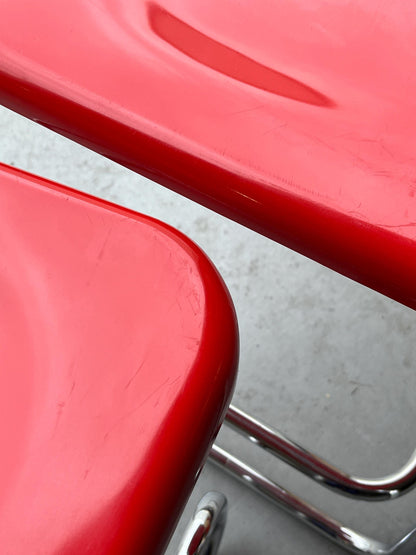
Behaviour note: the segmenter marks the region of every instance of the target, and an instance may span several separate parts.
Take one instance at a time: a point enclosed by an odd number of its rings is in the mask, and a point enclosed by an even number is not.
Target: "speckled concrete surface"
[[[237,310],[241,336],[241,362],[234,402],[355,475],[379,476],[393,471],[406,461],[416,445],[415,419],[416,413],[415,393],[416,319],[413,312],[177,195],[2,108],[0,112],[0,160],[158,218],[182,230],[201,246],[218,267],[229,288]],[[284,554],[339,554],[344,553],[208,463],[203,472],[167,551],[168,555],[175,555],[183,527],[203,493],[212,489],[223,491],[229,499],[229,518],[221,551],[222,555]],[[416,491],[397,501],[371,504],[335,497],[268,456],[259,455],[241,439],[227,431],[220,434],[219,443],[245,456],[249,462],[269,472],[278,482],[335,515],[348,525],[385,540],[396,539],[416,523]]]

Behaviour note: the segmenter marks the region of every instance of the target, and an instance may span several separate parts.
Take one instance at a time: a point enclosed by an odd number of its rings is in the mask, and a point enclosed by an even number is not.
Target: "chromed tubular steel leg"
[[[408,491],[416,485],[416,450],[412,455],[408,462],[395,473],[378,479],[367,479],[351,476],[336,468],[292,441],[280,433],[253,418],[234,406],[230,406],[226,418],[226,423],[239,433],[251,441],[279,458],[319,483],[344,495],[356,498],[375,501],[396,498]]]
[[[227,514],[227,501],[225,497],[222,493],[214,492],[209,492],[202,498],[197,507],[192,521],[190,522],[180,545],[178,555],[216,555],[221,541],[226,522]]]
[[[214,445],[209,456],[213,461],[256,491],[261,493],[294,516],[307,524],[330,540],[352,553],[382,555],[414,555],[416,551],[416,527],[394,545],[388,545],[356,532],[338,522],[309,504],[279,486],[279,485],[217,446]]]

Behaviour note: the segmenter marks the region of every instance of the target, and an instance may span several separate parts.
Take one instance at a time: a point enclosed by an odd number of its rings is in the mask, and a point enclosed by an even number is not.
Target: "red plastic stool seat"
[[[2,256],[0,263],[0,427],[2,456],[0,466],[0,545],[3,554],[153,554],[162,553],[228,406],[234,382],[237,359],[237,333],[233,309],[226,289],[213,266],[190,240],[162,223],[1,165],[0,170],[0,239]]]
[[[415,107],[416,85],[416,8],[413,2],[365,0],[338,3],[328,0],[243,2],[215,0],[93,0],[50,1],[6,0],[0,4],[0,103],[107,156],[128,167],[412,308],[416,308],[416,240]]]

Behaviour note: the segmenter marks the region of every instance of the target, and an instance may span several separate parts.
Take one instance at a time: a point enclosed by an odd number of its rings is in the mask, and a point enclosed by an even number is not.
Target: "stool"
[[[47,0],[31,5],[18,0],[1,9],[0,99],[5,105],[214,210],[412,308],[416,308],[416,242],[414,231],[416,216],[414,165],[415,90],[416,10],[399,2],[381,6],[376,0],[334,7],[330,1],[262,3],[260,10],[257,4],[162,0],[155,2],[124,0],[119,2],[75,0],[59,8]],[[245,434],[297,468],[340,493],[368,499],[393,499],[413,487],[416,479],[415,457],[390,477],[370,481],[352,477],[326,463],[238,409],[232,408],[227,419]],[[315,528],[354,552],[392,552],[389,548],[336,524],[328,527],[328,518],[312,509],[307,519]],[[243,476],[248,476],[244,463],[238,470],[232,456],[215,450],[213,456]],[[275,497],[306,520],[297,500],[276,490]]]
[[[1,463],[0,542],[2,554],[44,553],[162,554],[224,416],[233,390],[238,356],[237,328],[232,304],[223,282],[206,256],[189,239],[162,223],[3,165],[0,169],[1,285],[0,289],[1,431],[2,459]]]

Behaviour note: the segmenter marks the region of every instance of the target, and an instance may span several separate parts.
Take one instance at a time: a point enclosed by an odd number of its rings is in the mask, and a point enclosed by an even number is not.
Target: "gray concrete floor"
[[[233,297],[239,321],[241,338],[241,362],[234,402],[335,464],[356,475],[379,476],[392,472],[406,461],[416,445],[415,419],[416,374],[413,369],[416,356],[416,318],[412,311],[244,228],[2,108],[0,112],[0,161],[7,163],[158,218],[180,229],[198,243],[218,267]],[[268,502],[224,474],[207,462],[166,554],[172,555],[176,552],[180,535],[198,500],[204,492],[214,489],[223,491],[229,499],[229,518],[221,550],[222,555],[283,554],[339,554],[344,553]],[[394,540],[415,524],[416,491],[399,500],[374,504],[338,498],[266,456],[257,453],[241,439],[228,432],[220,432],[219,443],[230,450],[243,454],[249,462],[269,472],[279,483],[312,501],[323,510],[330,511],[347,525],[384,540]]]

